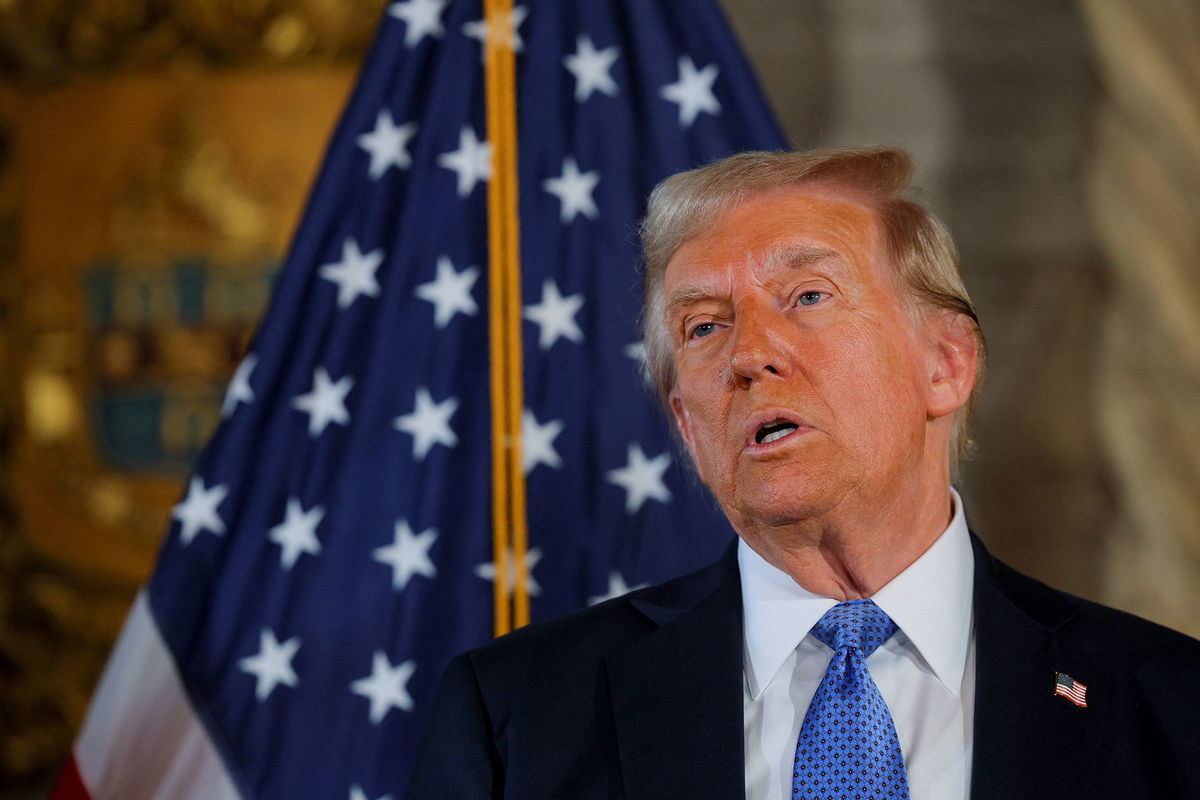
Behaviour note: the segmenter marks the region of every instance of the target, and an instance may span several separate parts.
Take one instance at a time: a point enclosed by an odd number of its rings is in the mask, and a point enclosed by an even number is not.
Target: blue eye
[[[713,333],[716,329],[716,325],[713,323],[700,323],[692,330],[692,338],[702,338]]]
[[[798,299],[798,304],[805,306],[811,306],[820,302],[824,295],[824,292],[814,291],[808,291],[801,294]]]

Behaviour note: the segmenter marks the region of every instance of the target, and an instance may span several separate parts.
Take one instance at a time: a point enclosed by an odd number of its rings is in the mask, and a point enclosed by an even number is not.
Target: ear
[[[928,322],[927,381],[927,415],[930,420],[952,414],[968,402],[976,379],[979,354],[979,345],[971,321],[965,315],[949,312],[933,313]]]

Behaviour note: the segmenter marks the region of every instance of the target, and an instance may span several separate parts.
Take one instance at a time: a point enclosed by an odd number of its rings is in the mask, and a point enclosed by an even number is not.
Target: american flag
[[[1070,676],[1064,673],[1056,672],[1055,695],[1064,697],[1079,707],[1087,708],[1086,695],[1087,687],[1075,680]]]
[[[76,747],[77,783],[92,796],[394,799],[403,794],[428,705],[450,656],[492,635],[491,424],[489,411],[487,189],[493,167],[485,122],[483,41],[497,29],[484,24],[480,0],[403,0],[391,4],[332,142],[262,326],[226,392],[223,421],[194,470],[149,584],[132,613]],[[668,175],[735,151],[786,145],[718,8],[711,0],[526,0],[511,11],[517,82],[524,355],[523,466],[528,488],[528,584],[534,619],[550,617],[699,566],[715,557],[732,535],[722,516],[682,466],[656,403],[642,387],[636,225],[650,188]]]

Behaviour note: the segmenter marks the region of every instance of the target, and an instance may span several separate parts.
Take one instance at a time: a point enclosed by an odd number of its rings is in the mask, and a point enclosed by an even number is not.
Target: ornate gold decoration
[[[37,791],[61,766],[84,714],[89,696],[135,591],[146,578],[180,491],[182,476],[123,472],[96,443],[96,399],[113,386],[142,382],[165,398],[155,434],[166,453],[190,454],[201,445],[220,417],[220,386],[232,371],[268,298],[270,271],[281,257],[332,123],[353,77],[348,66],[298,70],[192,71],[182,76],[116,74],[49,89],[0,92],[0,367],[11,379],[0,383],[0,746],[0,787]],[[205,283],[202,301],[181,317],[180,264]],[[88,279],[100,273],[111,283],[105,320],[98,321]],[[323,52],[294,26],[277,29],[275,47],[309,47],[308,54]],[[46,24],[66,21],[44,9],[65,8],[52,0],[44,7],[14,5]],[[14,6],[0,2],[0,48],[10,43]],[[266,5],[244,5],[244,15],[267,14]],[[195,10],[199,27],[219,23]],[[108,37],[120,25],[92,26]],[[73,75],[50,69],[37,77]]]
[[[356,60],[367,47],[385,4],[382,0],[9,0],[0,4],[0,64],[8,81],[35,85],[99,71],[159,69],[178,65],[232,66]]]

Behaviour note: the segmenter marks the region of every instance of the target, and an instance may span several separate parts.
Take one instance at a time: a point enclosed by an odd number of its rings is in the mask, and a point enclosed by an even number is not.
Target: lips
[[[790,422],[780,420],[763,426],[758,430],[755,436],[756,443],[761,444],[769,443],[783,438],[793,431],[798,429],[798,425]]]
[[[752,415],[747,424],[745,440],[747,447],[757,450],[764,448],[788,438],[799,431],[812,429],[810,424],[789,410],[776,408],[774,409],[765,409]]]

